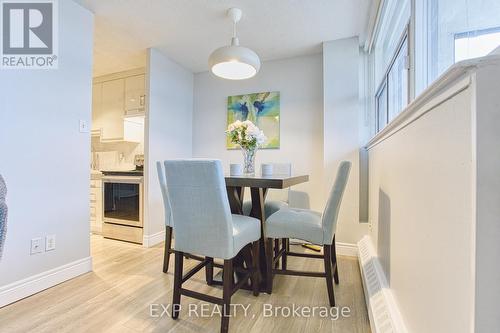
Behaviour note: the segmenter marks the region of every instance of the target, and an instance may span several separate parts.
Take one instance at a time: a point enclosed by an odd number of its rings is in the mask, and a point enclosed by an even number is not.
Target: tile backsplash
[[[134,160],[135,155],[140,154],[144,154],[144,147],[143,143],[122,142],[102,143],[98,137],[92,137],[91,145],[92,153],[92,165],[95,169],[100,170],[128,169],[132,169],[135,167]]]

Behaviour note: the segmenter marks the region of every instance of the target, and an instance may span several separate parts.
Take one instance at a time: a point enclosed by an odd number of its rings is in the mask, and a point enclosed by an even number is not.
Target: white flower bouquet
[[[240,146],[242,150],[244,158],[244,173],[251,174],[255,172],[255,156],[256,150],[264,144],[268,140],[262,131],[254,124],[250,121],[247,120],[242,122],[238,120],[228,126],[226,134],[230,139],[231,142]]]
[[[265,143],[267,139],[262,130],[261,130],[254,124],[250,121],[247,120],[242,122],[238,120],[237,121],[229,125],[227,129],[226,133],[229,137],[232,143],[237,144],[244,149],[257,149]]]

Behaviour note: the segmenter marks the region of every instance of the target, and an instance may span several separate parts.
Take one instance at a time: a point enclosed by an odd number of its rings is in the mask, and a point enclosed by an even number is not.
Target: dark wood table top
[[[257,174],[255,175],[250,175],[234,176],[226,175],[225,178],[226,186],[231,187],[243,187],[264,188],[283,189],[302,183],[309,181],[309,175],[279,175],[279,174],[268,176],[264,176]]]

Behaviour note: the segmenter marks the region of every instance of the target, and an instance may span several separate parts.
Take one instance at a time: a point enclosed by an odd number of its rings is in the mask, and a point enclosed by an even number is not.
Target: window
[[[455,35],[454,46],[454,54],[455,62],[485,56],[497,48],[500,44],[500,27],[488,29],[457,34]]]
[[[385,0],[381,2],[379,23],[375,29],[373,41],[373,46],[369,52],[370,62],[371,66],[367,69],[372,72],[366,77],[370,77],[373,81],[373,87],[378,89],[364,92],[371,95],[371,99],[372,106],[367,108],[367,111],[375,115],[372,119],[375,120],[371,128],[376,133],[383,129],[391,120],[397,116],[408,103],[408,55],[408,25],[411,15],[411,0]]]
[[[376,131],[378,132],[383,129],[386,125],[400,113],[409,102],[409,76],[408,31],[407,29],[403,35],[392,61],[384,77],[375,97],[376,109]]]
[[[376,132],[378,132],[384,128],[388,121],[387,122],[388,117],[387,110],[387,85],[385,80],[383,84],[380,89],[376,96],[376,115],[377,113],[376,120]]]
[[[416,56],[416,94],[420,93],[451,66],[458,61],[487,55],[500,45],[500,0],[483,0],[479,1],[463,0],[416,0],[415,20]]]
[[[376,86],[380,85],[393,61],[394,57],[401,45],[401,36],[406,33],[411,14],[411,0],[386,0],[382,1],[383,5],[380,21],[380,25],[376,32],[376,36],[374,40],[373,54],[374,60],[374,76]]]
[[[411,99],[416,97],[451,66],[461,60],[484,56],[496,49],[500,50],[500,0],[381,0],[373,31],[365,43],[363,68],[364,72],[363,77],[370,82],[364,84],[362,95],[367,122],[370,126],[370,136],[381,130],[404,109]]]

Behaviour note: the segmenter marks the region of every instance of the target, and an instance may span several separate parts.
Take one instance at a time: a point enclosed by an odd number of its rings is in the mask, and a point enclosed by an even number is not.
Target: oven
[[[105,176],[102,178],[103,184],[103,221],[104,223],[136,227],[143,227],[143,176]]]

